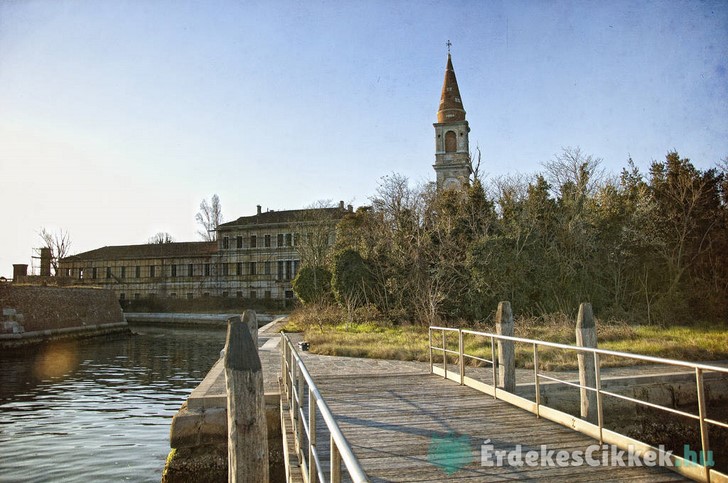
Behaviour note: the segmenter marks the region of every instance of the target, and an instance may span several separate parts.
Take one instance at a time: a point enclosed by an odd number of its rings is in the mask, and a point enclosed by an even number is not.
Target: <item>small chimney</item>
[[[261,205],[257,205],[257,215],[261,215],[262,209]]]
[[[40,249],[40,276],[51,276],[51,250],[48,246]]]
[[[27,264],[13,264],[13,279],[15,282],[19,282],[20,277],[24,277],[27,276],[28,266]]]
[[[339,209],[343,210],[345,209],[345,205],[343,200],[339,202]]]
[[[347,204],[347,209],[349,212],[353,212],[353,207],[350,203],[348,206]]]

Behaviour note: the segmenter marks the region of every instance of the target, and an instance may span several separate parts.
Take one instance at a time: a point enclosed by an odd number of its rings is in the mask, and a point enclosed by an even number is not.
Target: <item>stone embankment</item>
[[[2,311],[0,322],[0,349],[13,349],[60,339],[77,339],[117,333],[130,332],[123,313],[113,291],[104,289],[3,285],[0,288],[0,307]]]

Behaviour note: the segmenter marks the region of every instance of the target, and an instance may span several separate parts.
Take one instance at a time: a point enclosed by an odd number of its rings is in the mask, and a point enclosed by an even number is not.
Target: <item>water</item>
[[[159,481],[169,449],[169,429],[172,417],[189,394],[202,380],[217,358],[224,344],[225,330],[166,329],[134,327],[137,335],[111,340],[98,340],[53,345],[38,351],[0,358],[0,482],[51,481]]]

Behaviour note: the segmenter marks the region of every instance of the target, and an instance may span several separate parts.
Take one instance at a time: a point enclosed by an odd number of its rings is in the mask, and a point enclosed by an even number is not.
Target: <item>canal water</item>
[[[0,482],[51,481],[77,482],[110,481],[159,482],[169,449],[169,431],[171,418],[213,365],[224,345],[225,329],[166,329],[134,326],[135,335],[108,340],[96,339],[73,343],[58,343],[42,349],[13,355],[0,354]]]

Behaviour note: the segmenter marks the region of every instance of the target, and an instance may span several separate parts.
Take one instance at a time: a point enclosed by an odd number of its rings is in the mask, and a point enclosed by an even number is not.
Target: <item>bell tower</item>
[[[434,123],[436,148],[435,154],[436,159],[433,167],[436,173],[438,189],[458,189],[469,184],[472,171],[470,160],[468,135],[470,131],[463,106],[450,54],[450,43],[448,40],[448,59],[436,123]]]

